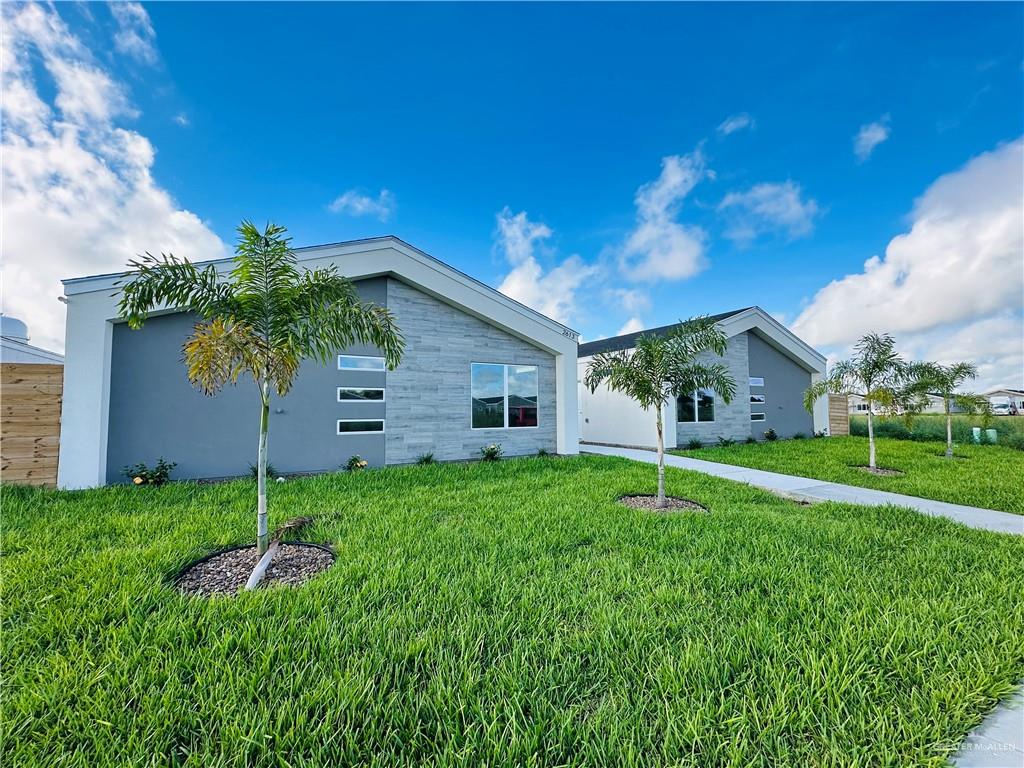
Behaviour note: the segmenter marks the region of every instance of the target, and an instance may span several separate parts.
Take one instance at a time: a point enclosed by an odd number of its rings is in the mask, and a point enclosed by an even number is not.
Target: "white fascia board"
[[[812,373],[825,373],[826,358],[767,313],[758,307],[753,307],[720,321],[718,325],[729,338],[749,330],[757,330],[759,335],[779,351],[789,357]]]

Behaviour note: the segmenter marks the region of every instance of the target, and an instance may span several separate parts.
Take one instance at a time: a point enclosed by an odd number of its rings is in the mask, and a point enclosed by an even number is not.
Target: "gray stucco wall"
[[[541,448],[554,452],[556,448],[556,397],[554,356],[514,336],[395,279],[388,278],[387,302],[406,338],[407,348],[401,364],[387,375],[387,423],[386,450],[388,463],[409,463],[425,452],[432,452],[437,460],[456,460],[476,457],[481,447],[490,443],[501,443],[506,456],[534,453]],[[470,426],[470,365],[474,362],[538,365],[539,391],[538,428],[473,430]]]
[[[749,402],[748,369],[748,341],[746,333],[741,333],[729,339],[726,354],[721,358],[706,352],[697,357],[702,362],[724,362],[736,383],[736,395],[730,404],[725,404],[720,397],[716,398],[714,422],[676,422],[676,444],[682,448],[689,440],[696,439],[704,443],[714,443],[721,437],[737,440],[744,440],[751,434]]]
[[[252,380],[244,377],[212,398],[204,395],[189,384],[182,361],[182,344],[191,333],[196,318],[184,312],[150,318],[142,329],[133,332],[125,323],[114,324],[112,340],[109,421],[107,455],[107,482],[122,482],[122,467],[141,461],[151,465],[160,457],[179,463],[172,476],[179,479],[242,475],[256,462],[259,419],[259,395]],[[369,410],[383,410],[381,405],[337,403],[337,386],[384,386],[385,373],[338,371],[336,360],[325,366],[307,360],[301,367],[291,391],[285,398],[272,397],[268,456],[279,472],[335,470],[355,453],[377,466],[384,464],[384,435],[337,435],[337,419],[370,416]],[[362,299],[383,304],[386,300],[386,279],[379,278],[356,283]],[[362,346],[345,350],[354,354],[376,354],[375,348]]]
[[[813,416],[803,407],[803,393],[811,385],[811,373],[767,343],[754,332],[747,332],[749,353],[749,376],[764,378],[764,388],[752,388],[752,392],[766,395],[763,411],[766,415],[765,421],[750,422],[751,432],[757,439],[762,439],[764,430],[774,429],[780,438],[790,438],[797,432],[809,437],[813,434]],[[757,411],[762,407],[758,405],[752,405],[751,409]]]

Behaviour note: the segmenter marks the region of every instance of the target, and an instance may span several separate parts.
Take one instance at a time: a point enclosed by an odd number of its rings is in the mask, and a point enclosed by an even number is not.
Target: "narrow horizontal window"
[[[352,370],[385,371],[385,362],[383,357],[351,355],[338,355],[338,370]]]
[[[346,434],[379,433],[384,432],[384,419],[378,420],[338,420],[337,425],[337,434],[341,435]]]
[[[750,394],[750,403],[755,404],[763,404],[766,402],[764,394]]]
[[[765,413],[751,413],[750,418],[751,421],[765,421]]]
[[[749,377],[749,386],[754,387],[764,387],[764,377]]]
[[[339,402],[383,402],[385,399],[385,390],[382,388],[369,388],[337,387],[337,398]]]
[[[517,428],[538,426],[539,375],[537,366],[510,365],[487,363],[471,363],[471,429]]]

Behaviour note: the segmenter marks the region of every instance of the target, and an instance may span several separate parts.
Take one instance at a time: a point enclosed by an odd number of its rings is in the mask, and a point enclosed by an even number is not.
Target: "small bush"
[[[1009,434],[1004,439],[1004,444],[1008,447],[1018,450],[1024,451],[1024,434]]]
[[[140,462],[135,465],[123,467],[122,473],[136,485],[148,485],[159,486],[168,482],[171,471],[177,466],[176,462],[166,462],[161,456],[152,469],[144,463]]]
[[[427,452],[418,456],[415,462],[418,465],[430,465],[436,463],[433,452]]]
[[[827,428],[815,432],[813,435],[813,438],[818,439],[823,438],[828,436],[828,432]]]
[[[272,479],[279,478],[280,474],[272,464],[268,462],[266,467],[267,477]],[[249,464],[249,471],[253,480],[258,480],[258,466],[255,464]]]
[[[696,450],[702,448],[703,444],[700,440],[696,439],[690,439],[686,445],[686,450]]]
[[[540,448],[535,455],[539,458],[546,458],[551,456],[551,453],[544,448]]]
[[[731,446],[735,444],[735,439],[720,436],[717,440],[720,447],[727,447]]]
[[[751,435],[744,440],[745,444],[756,444],[757,442],[756,438]]]
[[[503,450],[500,444],[493,443],[480,448],[480,454],[483,461],[496,461],[500,460],[503,454]]]
[[[763,433],[765,440],[770,441],[775,441],[778,439],[778,435],[774,429],[771,428]]]
[[[359,455],[354,455],[345,463],[345,469],[351,472],[356,472],[364,470],[368,466],[368,462],[360,457]]]
[[[803,433],[801,432],[797,432],[792,435],[792,439],[795,440],[801,440],[806,439],[807,436]]]

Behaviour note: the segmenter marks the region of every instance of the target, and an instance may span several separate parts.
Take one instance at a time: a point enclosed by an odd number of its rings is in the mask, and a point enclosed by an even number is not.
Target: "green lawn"
[[[668,491],[705,503],[711,513],[660,515],[620,507],[617,495],[653,488],[654,468],[614,458],[582,457],[406,468],[305,479],[271,487],[271,525],[297,513],[318,516],[306,539],[333,543],[339,558],[333,569],[301,588],[280,587],[211,601],[180,596],[166,582],[185,561],[218,546],[252,539],[254,486],[245,480],[219,486],[124,487],[77,493],[4,491],[2,556],[3,684],[0,753],[4,766],[181,765],[196,766],[453,765],[937,765],[1024,673],[1024,598],[1019,581],[1024,539],[966,528],[897,508],[796,504],[745,486],[669,469]]]
[[[903,476],[877,476],[855,467],[868,463],[868,440],[860,437],[832,437],[824,439],[786,440],[672,451],[677,454],[707,460],[957,503],[1024,514],[1024,452],[1001,446],[956,445],[954,461],[944,459],[945,443],[919,442],[879,438],[877,442],[877,466],[903,471]]]

